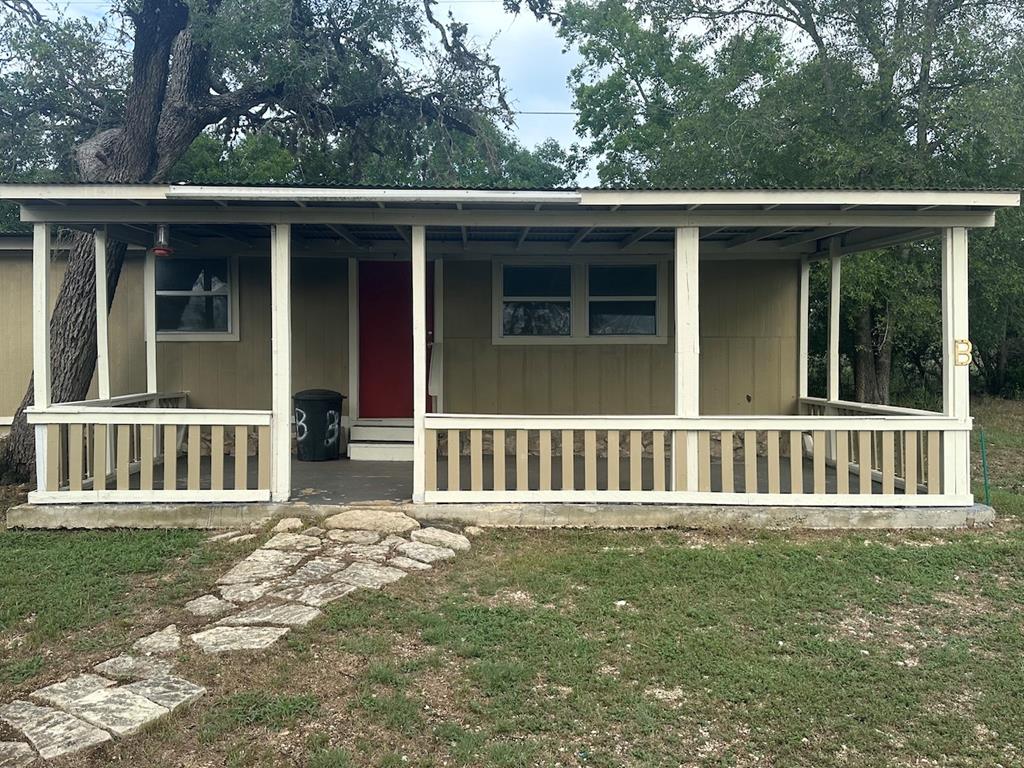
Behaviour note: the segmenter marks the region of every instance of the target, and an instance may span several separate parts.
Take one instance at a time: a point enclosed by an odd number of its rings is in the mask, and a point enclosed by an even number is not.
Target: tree
[[[1020,186],[1024,162],[1020,133],[1022,8],[1021,0],[661,0],[620,2],[575,0],[567,5],[559,22],[561,35],[579,47],[582,61],[572,74],[579,124],[603,182],[665,186],[739,185],[764,186]],[[928,351],[919,336],[935,326],[935,311],[922,317],[920,297],[938,292],[933,252],[928,246],[899,248],[848,260],[844,283],[844,323],[850,333],[856,395],[870,401],[888,401],[893,367],[893,356]],[[1010,242],[976,238],[975,260],[988,259],[987,247],[1010,248]],[[1019,279],[1000,301],[1024,300]],[[1003,251],[995,265],[1016,257],[1016,251]],[[991,307],[983,301],[973,308],[975,315]],[[985,327],[992,317],[974,321]]]
[[[485,51],[472,48],[465,25],[437,19],[431,0],[297,0],[122,0],[100,21],[40,14],[27,0],[0,0],[0,151],[9,162],[6,178],[42,178],[123,183],[168,181],[200,136],[213,132],[225,139],[265,130],[268,136],[287,137],[291,148],[316,148],[292,155],[333,160],[347,168],[362,168],[364,158],[385,158],[392,147],[417,144],[424,135],[437,142],[479,135],[480,125],[490,131],[510,118],[500,73]],[[72,234],[66,273],[51,319],[52,391],[56,402],[83,398],[95,368],[95,301],[91,237]],[[23,409],[32,402],[31,382],[0,459],[15,475],[28,475],[33,462],[34,445]],[[123,244],[108,250],[107,272],[112,301],[124,257]],[[508,11],[521,11],[519,0],[504,0]],[[536,12],[539,0],[527,0],[521,8]],[[261,174],[282,171],[263,166]]]

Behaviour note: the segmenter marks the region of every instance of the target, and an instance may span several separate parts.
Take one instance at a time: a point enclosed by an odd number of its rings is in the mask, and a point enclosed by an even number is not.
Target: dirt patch
[[[500,607],[536,608],[538,604],[532,595],[526,591],[520,590],[502,589],[484,601],[488,606],[493,608]]]

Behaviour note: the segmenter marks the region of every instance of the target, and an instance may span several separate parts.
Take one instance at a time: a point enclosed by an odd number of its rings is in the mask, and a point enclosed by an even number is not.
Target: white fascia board
[[[0,184],[0,200],[32,200],[36,201],[61,200],[117,201],[148,200],[163,200],[167,198],[167,185],[160,184],[136,185],[112,184]]]
[[[724,189],[717,190],[581,190],[581,205],[607,206],[612,205],[665,205],[669,206],[712,205],[753,205],[892,206],[915,208],[921,206],[980,207],[990,208],[1015,207],[1020,205],[1020,193],[1009,191],[963,191],[875,190],[816,190]]]
[[[453,203],[485,204],[504,203],[541,204],[551,203],[572,204],[579,203],[580,193],[572,191],[449,190],[381,189],[307,188],[242,187],[197,185],[193,186],[172,186],[167,189],[167,199],[216,200],[223,201],[336,202]]]

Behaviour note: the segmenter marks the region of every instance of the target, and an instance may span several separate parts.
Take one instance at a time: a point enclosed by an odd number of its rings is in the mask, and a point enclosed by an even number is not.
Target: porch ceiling
[[[230,240],[241,249],[267,249],[268,223],[293,223],[296,254],[407,253],[409,224],[425,224],[432,252],[446,255],[512,253],[531,255],[609,252],[647,254],[672,252],[675,226],[699,226],[703,254],[721,257],[824,255],[830,238],[839,237],[842,254],[932,236],[943,226],[991,227],[997,208],[1020,205],[1018,192],[985,190],[745,189],[643,190],[590,189],[562,190],[345,189],[318,187],[231,187],[168,185],[40,185],[2,184],[0,198],[21,203],[23,222],[50,222],[84,230],[109,224],[112,237],[145,246],[151,243],[154,224],[169,222],[178,247],[196,246],[208,239]]]

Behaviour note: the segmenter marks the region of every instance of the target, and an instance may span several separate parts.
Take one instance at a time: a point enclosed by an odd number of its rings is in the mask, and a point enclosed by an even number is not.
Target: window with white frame
[[[661,343],[666,341],[666,264],[650,262],[625,264],[606,259],[577,257],[567,263],[549,262],[534,263],[512,262],[496,262],[494,270],[495,286],[494,342],[507,344],[560,343],[566,344]]]
[[[165,340],[237,340],[237,271],[235,261],[229,257],[206,257],[200,258],[171,257],[156,259],[155,282],[155,311],[158,338]]]

